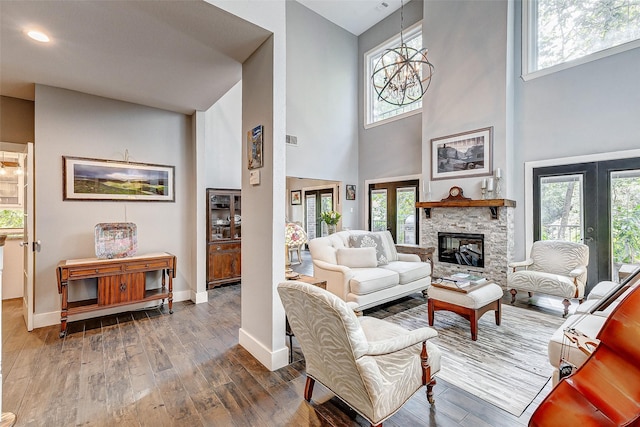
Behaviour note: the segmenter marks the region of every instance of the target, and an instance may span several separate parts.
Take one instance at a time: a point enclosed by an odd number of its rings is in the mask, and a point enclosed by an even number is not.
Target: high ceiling
[[[402,3],[401,0],[296,0],[301,4],[314,11],[328,20],[336,24],[357,36],[361,34],[400,8]],[[405,1],[407,4],[410,0]]]
[[[63,88],[168,110],[190,114],[195,110],[206,110],[241,79],[241,64],[270,36],[269,32],[203,1],[6,1],[0,0],[0,95],[33,100],[35,83]],[[357,35],[369,28],[400,7],[400,0],[385,0],[386,8],[381,0],[297,0],[302,4]],[[49,34],[51,43],[40,43],[27,38],[26,31],[36,29]]]

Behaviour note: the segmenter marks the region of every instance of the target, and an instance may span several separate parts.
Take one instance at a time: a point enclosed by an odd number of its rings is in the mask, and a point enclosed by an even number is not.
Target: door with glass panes
[[[397,244],[418,244],[419,234],[419,215],[414,203],[418,201],[418,194],[419,180],[414,180],[369,184],[369,230],[375,231],[389,230]]]
[[[334,205],[333,188],[328,188],[326,189],[313,190],[309,191],[305,190],[304,194],[305,208],[305,226],[307,234],[309,240],[319,237],[327,236],[329,234],[327,225],[321,220],[321,214],[324,212],[328,212],[334,210]]]
[[[627,270],[631,267],[640,265],[640,158],[634,158],[538,168],[533,169],[534,183],[534,240],[566,240],[588,244],[590,251],[587,291],[596,283],[603,280],[618,280],[618,272],[624,265]]]

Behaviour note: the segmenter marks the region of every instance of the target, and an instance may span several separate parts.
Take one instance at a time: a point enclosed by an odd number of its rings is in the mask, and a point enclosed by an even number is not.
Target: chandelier
[[[373,87],[379,99],[396,106],[404,106],[420,100],[429,87],[434,66],[427,60],[427,48],[416,49],[407,45],[403,38],[403,1],[401,7],[401,21],[400,46],[392,49],[385,49],[375,65],[371,78]]]

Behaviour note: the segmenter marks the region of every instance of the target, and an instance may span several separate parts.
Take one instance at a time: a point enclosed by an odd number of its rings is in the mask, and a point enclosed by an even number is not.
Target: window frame
[[[640,39],[638,39],[604,49],[579,58],[574,59],[542,69],[530,71],[530,67],[535,63],[534,57],[536,50],[532,47],[536,41],[536,34],[530,32],[538,26],[533,24],[537,14],[534,4],[539,0],[522,0],[522,29],[521,33],[522,39],[521,57],[522,63],[521,78],[525,81],[548,75],[597,60],[640,47]]]
[[[400,42],[400,33],[398,33],[380,44],[364,53],[363,58],[363,75],[364,97],[364,128],[367,129],[388,123],[414,115],[422,113],[422,105],[409,111],[381,120],[373,121],[373,101],[375,94],[371,80],[371,76],[373,69],[371,62],[371,57],[381,53],[383,50],[399,46]],[[419,33],[422,37],[422,19],[401,32],[405,41],[415,37]],[[424,45],[424,39],[422,44]]]

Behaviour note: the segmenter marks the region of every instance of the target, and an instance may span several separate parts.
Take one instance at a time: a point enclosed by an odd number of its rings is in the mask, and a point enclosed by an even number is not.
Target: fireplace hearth
[[[484,267],[484,234],[460,233],[450,233],[438,232],[438,260],[442,262],[480,268]]]

